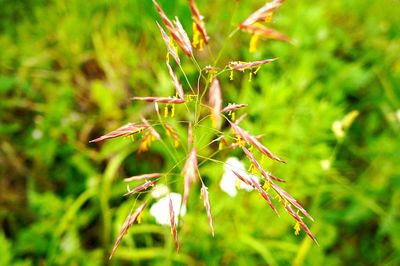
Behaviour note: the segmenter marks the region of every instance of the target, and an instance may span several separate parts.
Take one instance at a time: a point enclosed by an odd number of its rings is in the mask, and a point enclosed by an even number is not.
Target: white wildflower
[[[164,196],[169,193],[169,189],[166,185],[160,184],[161,185],[157,185],[152,189],[151,196],[156,199],[160,198]]]

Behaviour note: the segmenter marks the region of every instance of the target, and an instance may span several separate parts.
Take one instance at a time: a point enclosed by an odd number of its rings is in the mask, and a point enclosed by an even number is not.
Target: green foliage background
[[[90,146],[87,141],[136,119],[139,113],[152,113],[144,105],[131,102],[132,95],[169,95],[173,90],[164,63],[166,50],[155,23],[159,19],[150,1],[120,0],[101,1],[0,0],[0,225],[0,265],[181,265],[400,265],[400,1],[393,0],[286,1],[274,19],[274,27],[293,38],[294,45],[264,40],[254,55],[248,52],[249,35],[241,32],[227,42],[221,65],[232,60],[254,60],[275,57],[279,60],[261,69],[251,83],[239,73],[231,83],[227,75],[221,77],[225,102],[248,103],[249,120],[242,126],[255,134],[265,133],[263,141],[270,149],[287,160],[287,165],[268,163],[269,170],[289,181],[283,187],[304,204],[316,221],[309,223],[321,246],[314,245],[303,233],[296,237],[293,233],[293,221],[285,214],[277,217],[257,194],[241,192],[234,199],[223,193],[218,186],[222,165],[209,165],[201,169],[208,181],[216,233],[215,239],[210,235],[206,216],[197,195],[193,195],[179,235],[182,247],[179,255],[175,253],[169,228],[156,225],[153,219],[145,213],[143,223],[134,227],[124,239],[112,261],[108,262],[107,258],[117,234],[134,201],[121,196],[126,190],[121,178],[162,168],[169,154],[156,146],[150,153],[136,156],[134,143],[124,138]],[[211,49],[218,52],[230,31],[264,1],[197,1],[211,36]],[[191,19],[187,1],[159,1],[169,16],[178,15],[191,36]],[[332,133],[332,124],[354,109],[360,112],[341,142]],[[184,58],[183,67],[194,81],[197,70]],[[201,52],[198,57],[202,67],[210,63]]]

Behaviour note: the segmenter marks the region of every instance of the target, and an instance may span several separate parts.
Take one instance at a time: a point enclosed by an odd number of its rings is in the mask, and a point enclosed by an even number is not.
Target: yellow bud
[[[223,143],[221,142],[219,142],[219,145],[218,150],[222,150],[223,148]]]
[[[201,47],[200,36],[200,34],[197,28],[197,26],[194,22],[192,25],[193,35],[193,39],[192,43],[195,49],[200,43],[200,47]]]
[[[297,222],[296,223],[293,228],[294,228],[295,232],[295,235],[299,235],[300,230],[301,230],[300,224],[301,223]]]
[[[253,73],[251,70],[249,73],[249,77],[248,81],[251,82],[252,80]]]
[[[250,164],[250,166],[248,170],[249,171],[247,172],[254,173],[254,165],[252,164]]]
[[[233,80],[233,69],[231,69],[230,74],[230,80]]]
[[[272,21],[273,16],[273,12],[269,12],[268,14],[267,12],[267,15],[265,19],[265,22],[268,23]]]
[[[254,147],[255,146],[251,145],[248,150],[251,152],[253,152],[254,148]]]
[[[140,213],[137,218],[137,223],[140,224],[142,220],[142,213]]]
[[[251,53],[256,51],[259,40],[259,35],[256,34],[252,36],[250,41],[249,48],[249,52],[251,52]]]
[[[239,191],[240,187],[240,180],[238,179],[236,179],[236,187]]]
[[[168,117],[169,112],[168,107],[168,105],[166,105],[164,109],[164,117]]]
[[[265,191],[269,191],[270,187],[270,183],[268,181],[264,183],[263,187]]]

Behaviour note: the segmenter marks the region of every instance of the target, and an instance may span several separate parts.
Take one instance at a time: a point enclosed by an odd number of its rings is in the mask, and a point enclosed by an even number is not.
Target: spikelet
[[[236,70],[243,71],[247,69],[251,69],[274,61],[278,59],[277,58],[273,58],[271,59],[267,59],[258,61],[250,62],[235,61],[231,61],[229,64],[229,67],[234,70]]]
[[[249,185],[258,191],[260,194],[267,202],[273,211],[277,213],[278,215],[278,212],[272,203],[269,196],[267,192],[263,190],[259,184],[252,178],[249,176],[246,177],[238,172],[239,171],[232,170],[232,171],[238,179],[245,183],[245,184]]]
[[[142,97],[136,96],[138,97],[134,97],[131,99],[136,100],[150,102],[154,102],[168,104],[181,104],[185,102],[185,100],[183,99],[178,98],[174,97]]]
[[[231,112],[244,107],[249,106],[246,104],[228,104],[228,106],[224,107],[221,111],[222,113],[227,112]]]
[[[97,142],[113,138],[130,136],[131,135],[138,133],[148,128],[148,126],[144,125],[140,125],[132,123],[128,123],[128,124],[121,127],[113,131],[93,140],[89,141],[89,143]]]
[[[291,42],[290,38],[283,34],[275,30],[263,25],[259,23],[255,23],[255,24],[247,26],[244,30],[253,35],[253,36],[256,35],[265,39],[271,39],[286,42]]]
[[[134,188],[133,190],[130,190],[128,186],[128,192],[124,194],[124,196],[128,196],[138,192],[140,192],[147,189],[148,188],[154,185],[157,181],[158,180],[154,180],[150,181],[147,181],[143,184]]]
[[[161,173],[152,173],[150,174],[146,174],[134,176],[128,177],[130,178],[125,178],[124,181],[125,182],[137,181],[142,180],[156,178],[161,176]]]
[[[207,215],[212,235],[214,236],[214,230],[212,218],[211,212],[211,208],[208,193],[208,188],[202,182],[201,192],[201,196],[203,199],[204,206],[206,210]]]
[[[268,181],[275,180],[281,182],[286,182],[285,180],[278,178],[265,171],[260,164],[255,158],[253,154],[247,149],[246,149],[243,144],[241,147],[250,161],[256,168],[260,173],[263,177],[265,179]]]
[[[247,143],[254,146],[256,148],[262,153],[272,159],[285,163],[285,161],[281,159],[270,151],[265,146],[261,144],[257,138],[251,135],[246,131],[237,125],[231,122],[231,126],[235,133],[239,136]]]
[[[197,7],[194,0],[189,0],[190,7],[192,15],[193,23],[194,24],[193,27],[194,34],[198,34],[202,37],[202,41],[206,44],[208,44],[209,37],[207,34],[207,33],[203,19],[203,16],[201,16]],[[200,40],[196,40],[198,41],[194,43],[201,43]]]
[[[157,25],[161,33],[163,39],[167,47],[168,51],[169,54],[174,58],[175,62],[179,65],[181,64],[180,59],[174,46],[172,43],[173,42],[172,39],[169,38],[163,29],[159,24],[157,21]]]
[[[183,195],[182,206],[186,206],[189,195],[190,189],[192,185],[196,180],[198,168],[197,167],[197,155],[196,148],[192,148],[192,149],[188,156],[182,172],[182,176],[184,177],[184,191]]]
[[[137,208],[133,214],[131,213],[128,215],[119,233],[116,241],[113,247],[111,254],[110,253],[109,259],[111,259],[120,243],[123,237],[131,226],[137,221],[139,217],[142,213],[147,204],[147,202],[145,202]]]
[[[286,204],[285,208],[299,224],[311,239],[318,245],[318,243],[316,239],[307,226],[296,212],[292,209],[290,204]]]
[[[175,216],[172,201],[170,196],[169,199],[169,210],[170,220],[171,228],[171,232],[173,235],[177,252],[179,252],[179,244],[178,240],[177,229],[176,227],[177,225],[175,221]]]
[[[174,146],[177,147],[179,146],[180,140],[178,133],[176,132],[170,124],[166,123],[165,122],[165,126],[164,124],[166,131],[167,135],[171,137],[172,137],[172,138],[174,142]]]
[[[172,23],[168,18],[165,13],[159,5],[155,0],[153,0],[153,3],[166,27],[170,33],[172,37],[181,48],[184,52],[186,55],[190,57],[192,53],[192,47],[191,43],[178,18],[176,17],[174,22]]]
[[[265,21],[270,19],[272,14],[283,2],[283,0],[274,0],[274,1],[267,3],[263,6],[254,12],[240,24],[240,28],[242,29],[246,29],[246,27],[250,26],[255,23]]]
[[[221,111],[222,101],[221,90],[220,85],[218,79],[214,77],[211,84],[209,92],[209,103],[211,108],[212,116],[213,127],[219,129],[221,126]]]
[[[268,23],[272,20],[272,16],[275,10],[282,4],[283,0],[274,0],[271,2],[267,3],[263,6],[254,12],[239,25],[240,29],[249,33],[253,35],[250,42],[250,49],[249,47],[250,52],[255,52],[259,38],[269,39],[273,39],[283,41],[290,42],[290,39],[281,33],[262,24],[261,22],[265,22]]]

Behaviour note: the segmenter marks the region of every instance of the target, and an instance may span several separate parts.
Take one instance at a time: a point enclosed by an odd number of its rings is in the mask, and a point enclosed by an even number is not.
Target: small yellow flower
[[[249,45],[249,52],[251,53],[256,51],[260,36],[258,34],[254,34],[251,38]]]
[[[249,73],[249,77],[248,81],[251,82],[252,81],[253,73],[251,70]]]
[[[300,224],[301,223],[297,222],[296,223],[293,228],[294,228],[295,232],[295,235],[299,235],[300,230],[301,230]]]
[[[171,105],[171,117],[174,117],[175,113],[175,105]]]
[[[192,43],[195,48],[197,48],[198,47],[201,52],[203,49],[204,41],[201,37],[201,34],[198,29],[196,23],[194,23],[192,24],[193,34],[193,39]]]
[[[266,14],[265,21],[266,23],[270,23],[272,20],[273,16],[273,12],[270,12]]]
[[[223,148],[223,142],[221,141],[220,140],[218,150],[222,150]]]
[[[169,109],[167,104],[164,109],[164,117],[168,117],[169,113]]]

